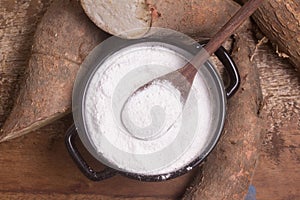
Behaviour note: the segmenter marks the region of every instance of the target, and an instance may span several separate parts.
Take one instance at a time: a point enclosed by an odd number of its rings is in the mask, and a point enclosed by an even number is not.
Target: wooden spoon
[[[127,100],[124,105],[121,112],[121,121],[128,132],[134,135],[141,135],[145,133],[144,129],[140,129],[139,127],[135,127],[130,131],[127,121],[127,116],[125,111],[124,113],[124,109],[128,104],[128,103],[133,96],[139,92],[145,89],[153,83],[157,81],[165,81],[170,82],[180,93],[181,97],[181,101],[184,105],[188,96],[193,82],[198,70],[208,59],[222,44],[242,23],[246,19],[259,7],[264,0],[249,0],[221,29],[216,34],[200,51],[193,59],[184,66],[177,70],[156,78],[137,89]],[[154,132],[158,125],[154,123],[147,127],[148,132]],[[157,115],[161,115],[159,112],[155,113]],[[169,126],[169,128],[173,126],[173,124]]]
[[[183,67],[179,69],[152,80],[139,88],[133,93],[133,95],[138,92],[144,89],[155,81],[167,81],[171,83],[176,88],[180,91],[183,103],[187,98],[191,88],[193,81],[198,70],[208,59],[222,44],[246,19],[252,15],[255,10],[261,5],[264,0],[249,0],[245,5],[240,8],[234,16],[230,19],[200,51],[192,60]]]

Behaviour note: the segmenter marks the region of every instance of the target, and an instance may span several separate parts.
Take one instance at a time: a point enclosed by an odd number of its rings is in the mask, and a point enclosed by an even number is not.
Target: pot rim
[[[110,42],[108,47],[105,41],[95,48],[89,56],[87,60],[84,61],[83,65],[88,67],[81,67],[75,82],[73,91],[72,106],[74,121],[80,138],[85,147],[97,160],[106,165],[96,152],[89,146],[93,146],[89,139],[89,135],[85,132],[83,114],[82,112],[83,108],[82,102],[85,95],[86,89],[92,76],[104,60],[118,50],[128,47],[135,44],[149,42],[158,42],[170,44],[181,48],[193,54],[199,52],[199,43],[190,45],[182,45],[182,42],[172,40],[172,42],[168,43],[166,39],[162,39],[160,35],[159,37],[155,37],[138,39],[128,41],[120,38],[114,38],[114,46]],[[223,82],[217,71],[211,62],[207,61],[205,65],[212,77],[218,90],[217,92],[220,97],[220,115],[218,119],[217,127],[215,132],[204,151],[188,164],[179,169],[169,173],[150,175],[139,173],[120,171],[122,170],[115,169],[118,173],[130,178],[145,181],[161,181],[171,179],[183,175],[203,162],[205,158],[209,155],[219,141],[224,126],[226,111],[226,102],[227,100],[224,87]],[[93,56],[93,52],[99,52],[103,47],[105,45],[105,51],[100,56],[95,54]]]

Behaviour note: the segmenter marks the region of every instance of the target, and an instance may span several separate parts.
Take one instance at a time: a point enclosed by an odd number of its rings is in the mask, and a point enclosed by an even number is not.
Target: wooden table
[[[53,199],[62,199],[69,195],[68,197],[75,197],[81,194],[84,200],[89,197],[93,198],[106,196],[133,197],[147,197],[176,198],[180,197],[191,180],[194,172],[173,180],[160,183],[147,183],[129,179],[121,176],[117,176],[101,182],[93,182],[89,180],[80,172],[71,159],[67,152],[64,142],[65,132],[71,121],[71,116],[58,121],[53,124],[13,141],[0,144],[0,200],[9,195],[12,197],[28,197],[35,194],[39,194],[41,198],[49,199],[49,194],[54,195]],[[90,156],[81,145],[80,150],[84,156],[93,167],[100,169],[102,166]]]
[[[168,199],[175,199],[181,196],[190,182],[193,178],[195,170],[184,176],[170,181],[159,183],[144,183],[118,176],[102,182],[96,183],[87,180],[76,167],[67,153],[64,143],[65,131],[71,123],[71,116],[67,117],[39,130],[13,141],[0,144],[0,199],[108,199],[112,197],[127,197],[138,196],[144,199],[150,197]],[[280,60],[270,64],[269,60],[277,59],[264,45],[258,49],[257,54],[266,53],[265,57],[255,56],[254,59],[261,59],[262,64],[259,70],[265,102],[261,116],[266,122],[266,131],[262,151],[253,180],[253,184],[257,191],[257,198],[263,200],[300,199],[300,120],[300,75],[296,75],[294,69]],[[15,5],[6,0],[0,0],[0,5],[6,5],[0,8],[0,12],[5,18],[6,26],[1,24],[0,34],[1,50],[6,50],[5,58],[0,56],[1,65],[0,70],[0,86],[12,87],[11,93],[0,90],[1,103],[0,112],[0,126],[13,103],[12,98],[18,78],[23,73],[29,57],[34,31],[38,20],[47,6],[47,1],[18,1]],[[12,76],[4,76],[9,71],[18,71],[17,77],[11,72]],[[97,165],[93,159],[89,157],[89,162]]]

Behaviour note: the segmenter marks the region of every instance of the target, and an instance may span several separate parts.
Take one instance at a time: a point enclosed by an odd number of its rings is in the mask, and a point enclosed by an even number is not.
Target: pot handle
[[[229,86],[225,89],[227,98],[229,98],[236,93],[237,89],[239,88],[240,82],[240,78],[238,70],[236,65],[232,59],[229,54],[223,46],[222,46],[214,53],[221,62],[223,64],[226,71],[227,72],[230,79],[230,83]]]
[[[67,149],[73,160],[85,176],[91,180],[96,181],[100,181],[105,179],[110,178],[118,173],[117,171],[111,168],[107,167],[103,170],[99,172],[94,171],[83,159],[76,146],[75,145],[75,139],[78,135],[74,124],[67,130],[66,135],[65,141],[67,148]]]
[[[229,76],[230,80],[230,82],[229,86],[225,89],[226,93],[226,97],[229,98],[234,95],[239,87],[240,83],[240,78],[238,70],[236,65],[232,59],[229,54],[223,46],[222,46],[214,53],[221,62]],[[204,41],[200,43],[203,47],[204,46],[206,45],[208,41]]]

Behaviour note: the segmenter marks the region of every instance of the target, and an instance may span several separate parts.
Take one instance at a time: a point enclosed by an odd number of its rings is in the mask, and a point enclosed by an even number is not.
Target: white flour
[[[143,91],[137,93],[127,101],[127,100],[136,89],[155,78],[183,66],[186,62],[185,57],[168,47],[154,43],[133,46],[121,50],[107,59],[95,73],[90,82],[85,96],[84,109],[85,126],[91,142],[104,163],[119,170],[144,174],[157,174],[168,173],[183,167],[200,155],[204,148],[211,132],[212,110],[209,93],[205,81],[197,75],[189,97],[184,106],[180,101],[180,92],[168,82],[156,82]]]
[[[149,86],[138,92],[128,99],[128,102],[126,102],[122,111],[122,120],[124,125],[130,134],[134,137],[142,139],[149,140],[161,136],[168,131],[168,130],[174,123],[181,114],[183,106],[180,100],[181,96],[179,91],[168,81],[155,81]]]

